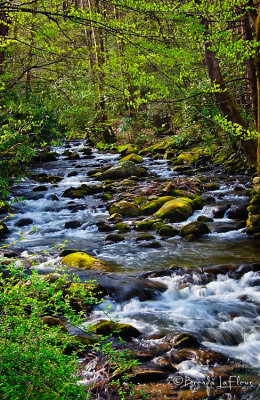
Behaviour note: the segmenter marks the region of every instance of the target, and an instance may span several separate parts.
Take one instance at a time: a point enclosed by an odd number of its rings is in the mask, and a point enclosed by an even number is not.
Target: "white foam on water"
[[[258,310],[257,305],[260,301],[260,291],[257,285],[259,277],[258,273],[248,272],[241,279],[235,280],[223,275],[218,275],[217,280],[204,285],[189,283],[183,288],[184,276],[179,276],[156,278],[152,279],[167,284],[168,289],[155,300],[143,301],[134,298],[121,304],[110,302],[110,309],[111,317],[119,316],[120,322],[131,323],[143,332],[156,333],[165,328],[173,332],[189,332],[201,338],[210,348],[223,352],[228,355],[240,358],[254,366],[260,367],[260,338]],[[240,341],[239,345],[227,343],[229,337],[233,337]],[[99,308],[94,314],[96,319],[102,318],[102,312]],[[105,309],[109,302],[108,300],[101,306]],[[209,332],[212,338],[209,342],[206,338]],[[246,296],[247,301],[240,300]]]

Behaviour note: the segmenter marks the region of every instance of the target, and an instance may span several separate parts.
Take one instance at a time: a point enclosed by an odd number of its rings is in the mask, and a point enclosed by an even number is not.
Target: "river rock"
[[[42,185],[35,187],[33,190],[33,192],[38,192],[47,191],[48,189],[48,187],[43,185]]]
[[[9,233],[10,233],[9,229],[8,228],[4,222],[2,221],[0,221],[0,238],[6,237],[4,236]]]
[[[92,153],[92,149],[89,147],[85,147],[79,150],[85,155],[91,155]]]
[[[248,215],[248,213],[247,209],[248,205],[246,204],[242,205],[233,206],[228,210],[227,217],[231,219],[247,219]]]
[[[19,227],[27,226],[31,224],[33,224],[34,221],[30,218],[23,218],[19,220],[14,224]]]
[[[139,210],[138,212],[138,207],[133,203],[122,200],[122,201],[114,203],[111,205],[109,211],[110,215],[117,214],[123,215],[124,217],[128,216],[130,217],[134,217],[138,216]]]
[[[147,202],[140,207],[140,213],[143,215],[151,215],[155,213],[155,212],[159,210],[160,206],[154,199],[153,201],[151,201]]]
[[[144,243],[140,243],[139,245],[140,247],[149,248],[161,248],[162,246],[160,242],[158,241],[151,241],[153,242]]]
[[[60,182],[63,178],[59,176],[54,175],[46,176],[48,175],[44,176],[39,176],[39,175],[35,177],[35,179],[42,183],[56,183]]]
[[[76,160],[80,159],[80,157],[78,153],[76,152],[72,152],[68,151],[67,153],[67,157],[64,159],[69,160]]]
[[[123,232],[122,233],[131,231],[131,227],[127,224],[125,223],[119,222],[116,224],[116,228],[119,232]]]
[[[208,191],[212,191],[219,190],[220,186],[219,183],[213,182],[211,183],[207,183],[204,185],[204,189]]]
[[[62,264],[67,266],[68,267],[80,268],[87,269],[92,269],[102,271],[109,271],[110,269],[109,265],[105,262],[91,256],[84,252],[76,252],[68,255],[64,257],[61,261]]]
[[[78,171],[71,171],[70,174],[69,172],[67,176],[70,177],[77,176],[78,175]]]
[[[227,205],[218,207],[214,209],[213,209],[212,213],[213,211],[213,217],[216,218],[223,218],[226,212],[231,206],[230,204]]]
[[[171,363],[174,364],[178,364],[186,360],[193,360],[200,364],[207,365],[223,364],[228,362],[229,358],[226,356],[220,353],[216,352],[212,350],[204,349],[195,349],[183,348],[185,349],[176,350],[178,349],[173,349],[169,354],[169,358]]]
[[[132,372],[128,375],[131,382],[134,383],[141,384],[139,383],[144,383],[155,382],[163,380],[167,378],[169,374],[169,371],[168,373],[159,366],[152,362],[146,362],[134,368]]]
[[[110,335],[115,336],[120,336],[123,340],[127,340],[127,341],[137,337],[141,335],[140,331],[136,328],[133,326],[129,324],[117,323],[112,321],[102,320],[95,324],[93,328],[96,333],[100,335],[104,335],[106,336]]]
[[[102,180],[114,180],[127,178],[133,176],[141,176],[142,174],[140,170],[133,161],[123,161],[105,171],[101,173],[100,178]]]
[[[154,281],[147,279],[137,278],[123,277],[103,275],[100,279],[101,286],[105,289],[110,296],[121,302],[136,297],[141,301],[152,300],[156,299],[161,293],[167,290],[167,286],[160,282]]]
[[[202,215],[198,217],[197,220],[198,221],[203,223],[212,222],[213,222],[213,219],[209,217]]]
[[[184,226],[180,231],[180,236],[191,239],[195,239],[198,238],[203,235],[208,234],[211,232],[207,225],[203,223],[198,221],[194,221]]]
[[[142,156],[138,155],[134,153],[130,154],[121,159],[119,162],[130,161],[131,161],[138,164],[143,162],[144,161]]]
[[[150,230],[154,228],[154,224],[162,221],[159,219],[154,219],[148,220],[150,219],[146,219],[142,221],[141,221],[136,224],[136,229],[139,231],[143,231]]]
[[[2,215],[7,214],[7,213],[12,211],[12,208],[10,204],[2,202],[0,202],[0,215]]]
[[[31,159],[31,163],[37,164],[38,163],[46,162],[55,161],[57,160],[58,154],[55,152],[42,151],[39,153]]]
[[[166,219],[166,218],[172,221],[173,222],[178,222],[183,221],[190,217],[193,213],[194,212],[193,203],[191,199],[181,197],[167,202],[154,214],[158,217],[162,219]]]
[[[152,235],[147,233],[145,234],[139,235],[136,239],[136,241],[148,241],[153,240],[156,238]]]
[[[170,225],[162,224],[161,225],[160,224],[156,230],[159,235],[166,238],[173,237],[179,234],[179,231],[171,226]]]
[[[67,229],[75,229],[81,227],[81,223],[80,221],[74,220],[75,221],[70,221],[66,222],[64,226],[66,230]]]
[[[107,235],[105,240],[108,241],[114,242],[116,243],[124,240],[124,237],[118,234],[110,234],[108,235]]]
[[[96,224],[98,227],[98,231],[103,232],[111,232],[115,230],[115,226],[109,224],[104,221],[100,221]]]
[[[200,344],[198,340],[193,336],[189,334],[185,333],[180,333],[173,337],[172,342],[173,347],[176,348],[196,348],[200,347]]]
[[[76,188],[74,187],[73,187],[66,189],[62,195],[62,197],[66,197],[74,199],[78,198],[82,198],[88,195],[93,195],[99,193],[103,191],[103,186],[101,185],[90,185],[82,184],[81,186]]]

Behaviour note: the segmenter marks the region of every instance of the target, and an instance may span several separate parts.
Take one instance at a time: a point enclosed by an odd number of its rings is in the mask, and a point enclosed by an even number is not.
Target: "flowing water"
[[[218,274],[215,280],[202,283],[195,269],[199,267],[222,265],[238,266],[247,263],[256,263],[260,261],[260,241],[250,239],[241,227],[237,227],[237,222],[228,218],[228,211],[223,217],[208,224],[212,232],[195,242],[188,242],[178,236],[162,240],[159,236],[155,235],[161,244],[160,248],[143,248],[135,240],[140,232],[134,231],[124,234],[125,240],[119,243],[110,243],[105,240],[107,233],[98,231],[98,222],[107,220],[109,215],[106,204],[99,194],[72,200],[61,196],[68,187],[77,187],[82,184],[95,185],[101,183],[86,175],[89,170],[108,164],[116,164],[120,157],[116,154],[105,154],[94,150],[91,157],[85,158],[81,150],[85,144],[78,142],[70,143],[69,150],[78,152],[81,157],[76,161],[67,160],[63,153],[64,147],[54,149],[59,153],[58,160],[31,166],[32,177],[24,180],[13,188],[13,197],[24,196],[24,201],[14,203],[15,212],[13,217],[8,220],[8,226],[11,232],[6,241],[21,252],[25,258],[30,252],[36,254],[40,264],[34,268],[47,272],[55,268],[60,259],[58,249],[65,243],[68,248],[80,249],[114,265],[114,272],[108,276],[120,285],[126,279],[139,276],[146,271],[165,270],[173,266],[189,269],[189,274],[173,272],[167,276],[156,277],[151,279],[165,284],[168,290],[158,295],[156,299],[142,301],[137,297],[118,302],[108,298],[103,307],[110,303],[112,316],[117,315],[121,321],[131,323],[142,331],[150,334],[188,332],[192,333],[209,348],[240,359],[254,367],[260,368],[260,318],[259,314],[260,296],[259,286],[260,281],[258,272],[249,271],[235,278],[227,274]],[[202,210],[196,211],[188,221],[171,225],[179,227],[197,219],[199,215],[213,216],[214,208],[228,204],[239,205],[249,202],[245,190],[249,188],[250,177],[236,176],[220,181],[220,189],[206,194],[212,197],[212,202],[206,204]],[[153,160],[146,157],[145,164],[151,173],[142,183],[144,191],[156,179],[175,179],[177,175],[169,166],[167,160]],[[46,190],[36,191],[40,184],[32,176],[43,173],[55,175],[63,178],[58,184],[44,183]],[[82,279],[93,277],[102,281],[103,277],[87,271],[77,270]],[[76,229],[66,229],[64,223],[77,220],[82,225]],[[21,227],[17,226],[22,218],[30,218],[33,223]],[[94,319],[103,318],[102,310],[98,308],[95,313]],[[219,226],[226,228],[221,234],[216,231]],[[191,267],[195,273],[190,272]]]

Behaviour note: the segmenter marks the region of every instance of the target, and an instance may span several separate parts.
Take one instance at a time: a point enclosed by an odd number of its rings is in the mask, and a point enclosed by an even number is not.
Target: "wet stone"
[[[76,220],[74,221],[70,221],[65,223],[64,227],[66,228],[64,229],[75,229],[81,227],[81,222]]]
[[[34,221],[30,218],[23,218],[19,220],[14,224],[19,227],[27,226],[31,224],[33,224]]]

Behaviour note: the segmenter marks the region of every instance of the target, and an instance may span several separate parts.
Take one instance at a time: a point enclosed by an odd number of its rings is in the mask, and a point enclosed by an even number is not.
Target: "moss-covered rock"
[[[185,237],[189,236],[189,239],[196,238],[197,238],[205,234],[211,233],[210,232],[210,230],[206,224],[198,221],[194,221],[184,226],[180,231],[180,236]]]
[[[139,213],[138,208],[136,205],[136,204],[122,200],[122,201],[114,203],[111,205],[109,211],[110,215],[116,214],[120,214],[125,217],[134,217],[138,216]]]
[[[66,255],[61,261],[62,264],[68,267],[80,268],[85,269],[92,269],[102,271],[110,271],[110,267],[107,263],[96,258],[91,256],[84,252],[77,252]]]
[[[49,175],[51,176],[35,176],[35,179],[40,182],[43,183],[55,183],[60,182],[63,178],[59,176],[53,175]]]
[[[171,226],[169,225],[162,224],[162,225],[158,227],[157,232],[160,236],[165,237],[173,237],[179,234],[179,231]]]
[[[116,228],[117,228],[119,232],[127,232],[131,231],[131,229],[129,225],[125,223],[119,222],[116,224]]]
[[[100,179],[105,180],[114,180],[127,178],[131,176],[141,176],[142,174],[141,170],[139,169],[133,161],[123,161],[105,171],[100,175]]]
[[[90,185],[82,184],[81,186],[76,188],[74,187],[73,187],[66,189],[62,195],[62,197],[67,197],[73,199],[79,198],[79,199],[84,197],[88,195],[91,195],[99,193],[103,191],[103,186],[101,185]]]
[[[155,213],[156,216],[162,219],[166,219],[166,218],[173,222],[177,222],[186,220],[188,218],[192,215],[194,211],[194,207],[193,202],[191,199],[181,197],[167,202]]]
[[[202,215],[198,217],[197,220],[198,221],[203,223],[212,222],[213,222],[213,218]]]
[[[108,236],[107,234],[106,241],[114,242],[117,243],[124,240],[124,237],[120,235],[116,234],[109,234]]]
[[[66,160],[76,160],[80,159],[80,157],[78,153],[76,152],[69,152],[69,154],[67,154]]]
[[[115,213],[111,215],[110,216],[108,219],[109,221],[118,222],[122,221],[124,217],[122,216],[124,215],[117,213]]]
[[[134,153],[130,154],[122,158],[119,162],[130,161],[131,161],[138,164],[143,162],[144,161],[142,156],[138,155]]]
[[[141,247],[148,248],[161,248],[161,243],[158,241],[154,241],[150,242],[139,244]]]
[[[111,200],[113,196],[112,195],[108,193],[104,193],[102,196],[102,200],[107,201]]]
[[[86,252],[79,249],[63,249],[61,253],[60,252],[60,257],[64,257],[70,254],[80,252],[88,254]]]
[[[97,334],[106,336],[110,335],[115,336],[119,336],[124,340],[130,340],[137,337],[141,334],[139,330],[133,326],[129,324],[115,323],[117,322],[101,320],[93,327],[94,330]]]
[[[219,183],[213,182],[212,183],[208,183],[204,185],[204,189],[208,191],[212,191],[219,190],[220,186]]]
[[[136,197],[135,196],[133,200],[137,205],[141,205],[143,204],[147,201],[146,197],[142,196],[137,196]]]
[[[151,201],[147,202],[140,207],[140,213],[143,215],[151,215],[155,213],[160,207],[156,201],[154,200],[155,201]]]
[[[194,210],[198,210],[202,209],[206,201],[204,198],[198,195],[193,199]]]
[[[139,235],[136,239],[136,241],[148,241],[153,240],[156,238],[153,235],[149,234],[141,234],[143,235]]]
[[[139,150],[137,146],[128,145],[130,146],[125,150],[125,154],[128,155],[135,153],[135,154],[139,153]]]
[[[144,231],[153,229],[155,224],[161,221],[160,219],[152,219],[150,220],[145,220],[141,221],[136,224],[136,229],[140,231]]]
[[[167,202],[174,199],[174,197],[172,196],[161,196],[163,197],[155,198],[155,199],[144,204],[140,207],[140,213],[143,215],[151,215],[153,214],[160,209],[161,206]]]
[[[176,163],[177,164],[183,165],[182,164],[190,166],[195,163],[198,159],[200,155],[200,152],[198,151],[196,152],[185,152],[181,153],[177,158]]]

